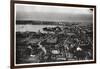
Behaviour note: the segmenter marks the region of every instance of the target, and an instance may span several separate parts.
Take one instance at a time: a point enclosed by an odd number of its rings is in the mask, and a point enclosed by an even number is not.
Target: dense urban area
[[[38,32],[30,31],[21,32],[17,31],[16,34],[16,62],[17,64],[28,63],[36,63],[53,62],[70,61],[85,60],[89,60],[93,59],[93,31],[93,27],[92,23],[91,23],[84,25],[80,23],[62,23],[56,22],[56,26],[54,27],[45,27],[41,29],[45,32],[41,32],[41,30],[36,31]],[[54,25],[53,23],[49,23],[52,25]],[[45,24],[48,24],[48,23],[45,22]],[[18,23],[20,24],[19,21]]]

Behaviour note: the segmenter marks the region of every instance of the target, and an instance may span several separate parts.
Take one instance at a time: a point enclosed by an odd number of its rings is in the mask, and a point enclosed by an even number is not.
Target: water
[[[58,25],[16,25],[16,32],[27,32],[25,31],[34,32],[38,32],[40,30],[41,32],[45,32],[43,30],[43,28],[48,27],[56,27]]]

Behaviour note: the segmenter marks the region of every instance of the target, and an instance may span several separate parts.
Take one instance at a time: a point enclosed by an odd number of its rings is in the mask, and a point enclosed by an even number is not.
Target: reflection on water
[[[58,25],[16,25],[16,32],[24,32],[28,31],[33,32],[38,32],[40,29],[41,32],[45,32],[42,30],[44,27],[56,27]]]

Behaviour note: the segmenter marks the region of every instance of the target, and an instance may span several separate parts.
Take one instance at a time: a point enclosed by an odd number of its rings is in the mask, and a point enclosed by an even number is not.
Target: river
[[[16,32],[27,32],[25,31],[34,32],[38,32],[40,30],[41,32],[45,32],[43,30],[43,28],[48,27],[56,27],[58,25],[16,25]]]

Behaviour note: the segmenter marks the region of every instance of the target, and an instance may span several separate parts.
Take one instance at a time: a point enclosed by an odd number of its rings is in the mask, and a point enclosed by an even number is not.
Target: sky
[[[70,22],[92,22],[93,16],[93,12],[89,9],[91,8],[86,8],[72,7],[66,7],[68,6],[64,7],[58,6],[60,7],[56,6],[52,6],[42,5],[37,5],[23,4],[15,4],[15,10],[16,20],[30,20],[45,21],[55,21]]]

